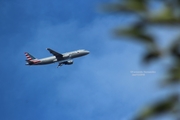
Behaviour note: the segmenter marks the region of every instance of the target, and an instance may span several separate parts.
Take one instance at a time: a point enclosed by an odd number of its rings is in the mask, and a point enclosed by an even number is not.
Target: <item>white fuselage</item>
[[[75,58],[83,56],[89,54],[89,51],[85,50],[76,50],[78,51],[74,51],[61,54],[63,55],[62,58],[57,58],[56,56],[52,56],[40,59],[37,59],[33,60],[37,62],[31,64],[30,63],[26,63],[26,65],[41,65],[50,64],[55,62],[64,63],[62,62],[67,62],[71,60],[71,62],[73,58]]]

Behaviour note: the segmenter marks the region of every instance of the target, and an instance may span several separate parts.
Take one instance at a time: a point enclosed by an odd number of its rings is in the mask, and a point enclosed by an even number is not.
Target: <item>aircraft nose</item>
[[[89,54],[91,52],[89,51],[85,51],[85,54]]]

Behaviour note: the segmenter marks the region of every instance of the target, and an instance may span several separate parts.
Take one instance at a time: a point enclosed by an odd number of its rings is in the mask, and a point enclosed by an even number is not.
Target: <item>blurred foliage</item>
[[[178,105],[178,95],[174,95],[172,96],[171,96],[154,104],[143,110],[143,111],[140,115],[135,118],[135,120],[144,120],[150,117],[152,117],[156,115],[158,116],[159,115],[169,113],[173,113],[177,111],[176,105],[177,107]]]
[[[179,28],[180,33],[180,0],[120,0],[116,3],[108,4],[103,6],[103,9],[107,12],[122,14],[126,16],[134,14],[138,19],[135,23],[127,25],[127,28],[116,28],[114,32],[116,36],[125,37],[130,37],[130,40],[142,43],[147,46],[145,51],[146,51],[143,57],[143,62],[147,64],[153,61],[153,60],[166,59],[167,57],[171,58],[172,62],[171,66],[166,69],[167,73],[162,77],[168,76],[164,78],[163,84],[173,89],[174,91],[173,95],[170,95],[163,99],[157,102],[156,101],[151,105],[145,109],[144,109],[133,119],[138,120],[146,120],[160,115],[164,115],[168,113],[172,114],[176,119],[176,120],[180,120],[180,99],[179,101],[180,95],[179,91],[180,83],[180,38],[178,35],[175,40],[168,40],[173,42],[165,49],[162,49],[157,43],[158,39],[152,33],[148,33],[149,26],[157,27],[155,26],[166,26],[174,28],[174,27]],[[157,5],[157,3],[160,7],[155,9],[151,6]],[[161,28],[158,29],[161,30]]]

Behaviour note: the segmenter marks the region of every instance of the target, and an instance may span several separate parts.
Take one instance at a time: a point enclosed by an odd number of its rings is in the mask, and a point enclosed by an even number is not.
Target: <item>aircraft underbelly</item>
[[[57,62],[57,59],[53,57],[51,58],[49,58],[41,59],[41,64],[40,62],[41,65],[45,64],[49,64],[52,63]]]

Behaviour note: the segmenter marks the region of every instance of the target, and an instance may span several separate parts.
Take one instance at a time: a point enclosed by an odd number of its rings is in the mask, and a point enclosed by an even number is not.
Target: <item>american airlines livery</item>
[[[27,52],[25,52],[25,55],[27,59],[26,60],[27,64],[26,62],[26,65],[42,65],[49,64],[57,62],[59,63],[58,66],[58,67],[64,65],[62,64],[66,65],[70,65],[73,64],[73,60],[71,59],[83,56],[89,54],[89,51],[83,49],[70,52],[64,53],[62,54],[55,51],[49,48],[46,49],[49,51],[52,55],[53,53],[53,56],[40,59],[38,59],[34,57],[30,54]]]

